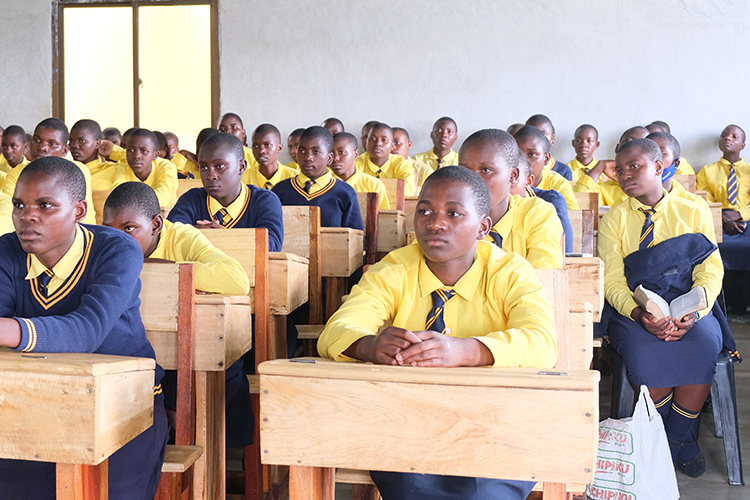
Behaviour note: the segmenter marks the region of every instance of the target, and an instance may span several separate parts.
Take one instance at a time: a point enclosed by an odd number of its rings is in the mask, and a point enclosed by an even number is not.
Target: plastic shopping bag
[[[593,484],[587,487],[587,494],[591,499],[600,500],[677,500],[679,496],[675,472],[662,420],[656,409],[646,386],[641,386],[640,395],[632,418],[620,419],[608,419],[600,422],[597,466]]]

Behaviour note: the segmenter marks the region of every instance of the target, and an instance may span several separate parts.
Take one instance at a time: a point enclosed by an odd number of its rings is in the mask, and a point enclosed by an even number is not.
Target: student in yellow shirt
[[[514,252],[524,257],[536,268],[563,268],[563,251],[561,244],[563,233],[562,225],[553,205],[535,197],[523,198],[510,194],[511,185],[517,181],[518,173],[517,167],[521,153],[517,146],[514,138],[506,132],[498,129],[486,129],[475,132],[465,140],[459,152],[459,164],[477,173],[487,184],[490,192],[491,204],[490,214],[492,227],[486,240],[494,243],[507,252]]]
[[[157,156],[165,159],[170,160],[171,156],[169,154],[169,148],[166,136],[162,132],[158,131],[152,131],[157,138]]]
[[[720,309],[713,306],[721,288],[723,269],[712,228],[702,209],[694,203],[666,192],[662,187],[663,155],[658,145],[649,139],[637,139],[621,146],[616,155],[616,174],[623,190],[630,198],[605,214],[599,226],[599,254],[604,262],[604,287],[609,313],[603,316],[610,343],[624,360],[629,380],[635,386],[646,385],[664,422],[672,456],[677,467],[691,477],[697,477],[705,471],[705,460],[691,432],[692,425],[699,415],[713,381],[717,356],[724,344],[733,350],[734,344]],[[678,318],[666,317],[659,320],[636,303],[632,292],[639,284],[660,295],[668,302],[695,287],[704,287],[709,308]]]
[[[161,206],[171,208],[178,201],[176,196],[178,185],[177,168],[171,162],[158,157],[157,152],[158,146],[156,136],[148,129],[137,129],[130,135],[127,151],[127,164],[118,164],[116,170],[113,182],[113,188],[127,182],[137,181],[146,183],[154,190]]]
[[[179,138],[172,132],[166,131],[164,134],[167,140],[169,155],[169,159],[174,158],[175,155],[179,153],[180,149],[179,148]]]
[[[103,158],[110,161],[120,163],[126,163],[126,152],[131,134],[138,128],[136,127],[132,127],[123,132],[121,136],[118,145],[104,138],[100,143],[99,150],[99,155]]]
[[[116,165],[114,162],[103,161],[99,156],[99,149],[102,137],[100,126],[95,120],[83,119],[75,123],[71,129],[70,134],[69,143],[70,153],[75,160],[85,164],[91,175],[91,184],[92,190],[107,190],[111,189],[113,184]]]
[[[3,132],[1,141],[2,147],[2,156],[0,156],[0,178],[4,179],[11,170],[18,166],[24,167],[30,161],[25,157],[29,151],[29,144],[25,130],[21,127],[16,125],[11,125]]]
[[[5,193],[0,192],[0,235],[1,235],[15,231],[12,221],[12,214],[13,206],[11,197]]]
[[[671,134],[671,130],[669,125],[665,122],[660,120],[657,120],[652,122],[648,125],[646,127],[649,133],[662,132],[669,134]],[[677,175],[695,175],[695,172],[693,168],[687,161],[684,157],[679,157],[679,163],[677,173]]]
[[[230,133],[236,136],[242,141],[245,154],[245,158],[248,164],[248,170],[257,167],[257,163],[251,149],[247,146],[247,135],[241,117],[234,113],[225,113],[220,120],[218,128],[220,132]]]
[[[115,127],[106,127],[102,132],[103,139],[113,143],[114,145],[121,146],[121,139],[122,135],[119,130]]]
[[[597,161],[594,155],[595,150],[599,147],[598,131],[593,125],[587,124],[582,124],[576,129],[572,143],[576,153],[576,157],[567,163],[571,170],[573,176],[572,180],[575,182],[588,171],[597,165]]]
[[[331,117],[323,121],[321,125],[325,128],[334,136],[339,133],[345,132],[344,124],[339,118]]]
[[[412,196],[416,188],[416,177],[413,162],[407,160],[400,156],[392,154],[392,146],[394,135],[391,127],[383,123],[379,123],[372,127],[368,137],[367,152],[358,157],[355,164],[358,170],[366,174],[379,178],[405,179],[405,192],[407,196]]]
[[[318,342],[319,355],[339,361],[359,360],[388,365],[435,366],[552,367],[556,359],[556,348],[551,310],[543,297],[541,286],[528,262],[513,253],[507,253],[483,240],[491,228],[489,191],[481,178],[467,169],[453,166],[439,169],[425,182],[418,202],[414,219],[416,243],[392,252],[368,271],[353,289],[347,300],[329,320]],[[529,482],[511,481],[432,475],[374,472],[370,473],[384,499],[429,498],[473,500],[525,499],[534,485]],[[392,325],[377,333],[384,324]]]
[[[361,137],[362,151],[367,151],[369,135],[373,127],[379,123],[379,122],[375,120],[367,121],[363,126],[361,130]]]
[[[546,115],[540,114],[535,114],[528,118],[525,124],[535,127],[542,131],[549,142],[551,147],[554,146],[556,138],[555,133],[555,129],[551,121]],[[566,180],[571,181],[573,180],[572,172],[569,166],[564,163],[557,161],[551,154],[550,157],[544,168],[548,170],[552,170],[563,176]],[[523,125],[523,124],[515,130],[520,129]]]
[[[434,170],[429,166],[422,162],[409,157],[409,151],[412,145],[408,131],[401,127],[393,127],[394,136],[392,153],[401,156],[407,160],[413,161],[415,170],[417,191],[421,187],[426,179]]]
[[[336,177],[344,181],[352,187],[357,193],[368,193],[373,192],[379,194],[379,209],[384,210],[389,210],[389,202],[386,189],[383,183],[378,179],[360,172],[355,169],[355,161],[359,154],[357,147],[357,140],[354,135],[346,132],[342,132],[334,135],[333,154],[333,160],[330,167]]]
[[[458,155],[452,148],[457,139],[457,123],[451,118],[446,116],[439,118],[434,124],[430,136],[434,146],[431,150],[415,155],[415,160],[426,164],[434,170],[436,170],[444,166],[457,165]]]
[[[191,178],[196,179],[200,177],[200,171],[198,165],[198,154],[203,143],[212,136],[220,133],[218,129],[214,128],[205,128],[200,131],[196,139],[196,153],[185,150],[181,150],[173,156],[170,160],[177,167],[178,173],[178,178]]]
[[[283,147],[279,130],[272,124],[261,124],[254,131],[251,138],[251,147],[256,162],[255,166],[248,168],[242,176],[242,182],[266,189],[270,189],[282,180],[294,177],[297,173],[294,169],[280,163],[277,158]]]
[[[568,210],[580,210],[573,191],[569,182],[561,175],[554,171],[545,168],[551,156],[549,142],[541,130],[532,126],[524,126],[515,133],[514,137],[520,150],[528,158],[530,171],[533,176],[532,186],[544,190],[555,190],[564,197]]]
[[[292,160],[287,166],[299,172],[299,166],[297,162],[297,151],[299,143],[300,138],[305,129],[303,128],[297,128],[290,133],[287,140],[288,154]]]

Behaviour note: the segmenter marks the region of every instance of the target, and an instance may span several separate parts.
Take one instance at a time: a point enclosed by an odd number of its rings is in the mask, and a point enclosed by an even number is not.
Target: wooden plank
[[[717,202],[710,202],[709,205],[711,212],[715,235],[718,244],[719,243],[723,242],[723,229],[722,208],[722,204]]]
[[[196,372],[196,400],[203,402],[197,406],[196,431],[196,446],[203,447],[204,453],[195,465],[194,482],[194,499],[223,499],[226,495],[226,489],[224,476],[226,468],[225,428],[225,377],[224,372]]]
[[[581,210],[593,210],[594,229],[598,230],[600,216],[599,205],[599,197],[598,193],[578,192],[574,193],[578,205]]]
[[[379,193],[357,193],[357,196],[365,234],[364,249],[367,263],[374,264],[377,251],[379,232]]]
[[[593,307],[589,302],[582,304],[572,304],[569,316],[569,343],[570,347],[568,351],[570,366],[579,369],[589,369],[593,355]]]
[[[251,287],[255,282],[255,229],[249,228],[233,228],[232,230],[210,229],[201,229],[201,231],[213,245],[221,250],[230,257],[238,261],[245,271],[248,276]]]
[[[309,291],[309,260],[294,254],[282,252],[269,252],[269,275],[270,282],[269,289],[269,304],[270,314],[277,315],[287,315],[308,301]]]
[[[199,177],[198,179],[178,179],[178,186],[177,190],[176,195],[178,199],[186,192],[194,188],[202,188],[203,186],[202,181]]]
[[[283,206],[284,232],[284,242],[281,251],[298,255],[309,259],[308,265],[309,287],[308,291],[310,315],[309,321],[313,323],[321,323],[323,318],[322,301],[321,237],[320,218],[320,208],[313,206]]]
[[[379,178],[385,186],[389,202],[389,206],[398,210],[404,211],[405,189],[405,183],[404,179]]]
[[[591,303],[593,307],[594,321],[599,322],[604,304],[604,265],[602,260],[597,257],[567,257],[565,267],[568,271],[569,295],[571,302],[579,305],[586,302]]]
[[[381,210],[379,213],[379,235],[377,245],[377,251],[386,253],[402,247],[406,245],[406,218],[404,212],[396,210]]]
[[[320,229],[321,233],[321,275],[327,277],[348,277],[363,265],[364,237],[364,231],[348,228],[333,228],[325,227]]]
[[[695,193],[696,191],[696,175],[677,174],[672,178],[684,187],[688,192]]]
[[[289,493],[290,499],[301,500],[334,500],[335,486],[333,470],[313,467],[296,467],[290,467],[289,478]]]
[[[181,446],[168,445],[166,448],[164,462],[162,469],[162,473],[184,473],[194,464],[201,455],[203,451],[202,447],[196,446],[181,445]]]
[[[91,499],[104,500],[108,499],[108,460],[104,460],[100,465],[91,466],[76,464],[56,464],[56,500],[87,500]]]

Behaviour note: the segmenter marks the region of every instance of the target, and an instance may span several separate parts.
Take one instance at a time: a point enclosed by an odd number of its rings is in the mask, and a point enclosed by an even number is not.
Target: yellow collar
[[[507,211],[493,227],[500,235],[503,239],[504,242],[509,235],[513,226],[514,215],[513,213],[518,203],[522,200],[520,196],[516,195],[511,195],[509,198],[509,203]]]
[[[250,196],[249,189],[246,184],[242,184],[240,192],[237,198],[228,206],[224,207],[214,198],[208,195],[208,209],[212,219],[216,219],[216,213],[220,211],[222,208],[226,210],[231,219],[227,220],[225,215],[223,226],[226,227],[240,219],[247,207]]]
[[[597,165],[598,161],[594,156],[591,161],[588,165],[583,165],[576,156],[572,161],[572,165],[570,165],[573,170],[580,169],[587,171],[593,168]]]
[[[366,172],[373,176],[377,177],[377,172],[385,173],[389,171],[394,154],[389,154],[387,161],[383,165],[379,167],[373,163],[370,157],[369,153],[365,153],[365,167],[372,172]]]
[[[544,169],[548,169],[547,170],[551,169],[555,166],[556,162],[555,158],[551,154],[549,161],[544,165]]]
[[[333,174],[328,168],[323,175],[314,180],[311,179],[302,173],[298,174],[294,179],[294,181],[299,188],[304,191],[304,188],[307,182],[312,182],[310,189],[307,193],[311,195],[323,190],[333,181]]]
[[[257,185],[262,187],[266,189],[270,189],[277,184],[282,180],[282,172],[284,165],[277,161],[277,170],[270,179],[267,179],[260,171],[259,167],[255,170]],[[266,184],[270,183],[272,185],[270,187]]]
[[[663,198],[653,207],[649,207],[643,204],[634,197],[629,198],[630,206],[632,210],[637,211],[641,208],[652,208],[658,214],[665,211],[666,207],[669,202],[669,193],[662,187]]]
[[[48,294],[52,294],[72,274],[84,253],[84,237],[81,227],[77,226],[74,241],[70,248],[54,266],[51,270],[54,274],[47,287]],[[30,280],[36,278],[47,270],[35,254],[30,254],[30,267],[25,279]]]
[[[467,301],[471,301],[475,293],[482,278],[485,266],[482,261],[478,256],[483,243],[478,241],[473,263],[469,270],[459,279],[453,287],[446,287],[434,274],[429,268],[425,258],[420,259],[418,275],[419,285],[419,292],[421,297],[429,296],[435,290],[448,288],[453,290],[460,296]],[[492,247],[488,247],[490,252]]]

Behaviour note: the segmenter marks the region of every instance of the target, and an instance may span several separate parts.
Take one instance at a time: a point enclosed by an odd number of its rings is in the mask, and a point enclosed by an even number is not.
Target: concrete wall
[[[750,4],[744,0],[610,0],[598,3],[587,0],[382,0],[370,3],[347,0],[275,0],[219,0],[221,87],[221,108],[242,115],[249,130],[262,121],[275,123],[285,135],[296,127],[317,124],[330,115],[339,116],[356,136],[362,123],[373,118],[410,129],[414,143],[412,154],[430,148],[428,134],[434,119],[447,113],[459,123],[459,140],[480,127],[504,127],[541,111],[551,117],[557,128],[556,158],[567,161],[574,155],[570,142],[575,126],[588,121],[599,128],[602,145],[596,157],[611,157],[614,145],[624,128],[658,119],[669,122],[689,161],[698,167],[720,156],[715,144],[719,131],[730,121],[749,127],[744,118],[750,114],[747,86],[750,75],[746,54],[750,53]],[[29,128],[51,112],[51,0],[0,0],[0,41],[6,49],[0,61],[0,124],[20,123]]]

